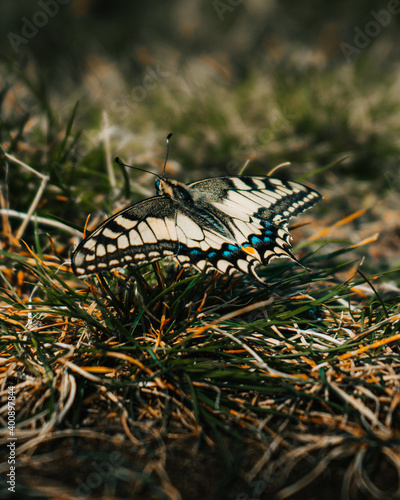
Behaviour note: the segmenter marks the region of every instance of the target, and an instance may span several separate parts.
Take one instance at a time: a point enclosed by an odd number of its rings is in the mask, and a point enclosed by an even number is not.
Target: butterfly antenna
[[[126,167],[141,171],[151,174],[157,177],[158,178],[160,178],[161,177],[157,174],[153,172],[141,168],[128,165],[122,162],[119,157],[116,157],[114,161],[120,165]]]
[[[167,164],[169,152],[169,144],[170,138],[171,138],[173,134],[171,133],[169,133],[166,139],[166,155],[163,170],[162,177],[166,176],[165,175],[166,164]]]

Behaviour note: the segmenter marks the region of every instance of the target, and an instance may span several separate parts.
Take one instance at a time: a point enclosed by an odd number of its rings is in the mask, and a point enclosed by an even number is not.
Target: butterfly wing
[[[290,242],[291,236],[288,230],[288,220],[313,206],[322,197],[319,193],[299,183],[266,177],[244,177],[220,178],[208,179],[192,183],[188,187],[196,200],[198,207],[205,203],[211,211],[215,209],[231,233],[231,238],[238,248],[231,246],[227,248],[222,248],[216,257],[217,263],[213,265],[219,269],[218,259],[224,261],[228,258],[234,268],[253,274],[254,278],[259,279],[254,270],[262,263],[266,264],[275,258],[284,257],[297,261],[290,251]],[[247,254],[243,260],[243,253]]]
[[[321,198],[320,194],[308,187],[296,182],[280,180],[275,178],[242,176],[243,177],[226,177],[206,179],[189,184],[188,188],[193,192],[197,193],[198,201],[207,202],[230,217],[247,222],[251,219],[266,220],[277,225],[303,212],[312,206]]]
[[[135,265],[154,262],[167,256],[173,256],[178,252],[179,246],[176,229],[176,207],[174,201],[166,196],[157,196],[133,205],[111,217],[102,224],[87,238],[80,243],[74,252],[71,260],[74,273],[81,277],[90,275],[108,269],[125,267],[130,264]]]

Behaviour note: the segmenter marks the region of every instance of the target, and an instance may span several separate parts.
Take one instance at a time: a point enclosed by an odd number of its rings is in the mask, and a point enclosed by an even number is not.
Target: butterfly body
[[[208,267],[223,273],[239,270],[261,281],[254,270],[261,264],[268,264],[273,258],[284,257],[296,260],[290,251],[290,235],[288,231],[288,220],[308,209],[322,197],[317,192],[299,183],[267,177],[242,176],[205,179],[186,185],[176,181],[160,178],[156,180],[157,196],[132,205],[108,219],[77,247],[72,256],[72,266],[75,273],[81,277],[110,269],[153,262],[166,257],[174,257],[184,266],[193,266],[200,270]]]

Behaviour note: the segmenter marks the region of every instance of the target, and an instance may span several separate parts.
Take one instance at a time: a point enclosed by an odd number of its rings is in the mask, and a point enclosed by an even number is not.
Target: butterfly
[[[157,195],[128,207],[106,220],[78,245],[71,258],[73,271],[79,278],[103,271],[154,262],[167,257],[174,257],[182,266],[193,266],[199,270],[206,268],[217,270],[221,273],[231,273],[237,271],[247,274],[264,284],[255,271],[257,267],[276,258],[286,257],[298,262],[291,252],[290,235],[288,228],[288,220],[313,206],[322,197],[319,193],[299,183],[270,177],[248,176],[210,178],[194,182],[187,185],[155,174],[157,178],[155,185]]]

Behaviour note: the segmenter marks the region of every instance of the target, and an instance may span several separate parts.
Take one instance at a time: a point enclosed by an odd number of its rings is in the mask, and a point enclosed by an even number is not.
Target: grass
[[[306,218],[315,228],[298,228],[304,239],[294,250],[311,272],[282,260],[260,270],[269,290],[255,288],[247,277],[185,272],[168,260],[138,269],[106,274],[81,282],[71,272],[68,256],[88,212],[96,212],[91,226],[101,220],[100,208],[109,213],[119,200],[136,198],[148,179],[144,176],[134,183],[117,170],[117,183],[110,188],[110,169],[99,172],[98,166],[109,163],[106,134],[94,146],[82,148],[83,132],[76,132],[80,108],[72,105],[64,125],[56,121],[49,97],[33,98],[26,88],[21,98],[36,103],[35,117],[11,117],[7,91],[3,93],[2,139],[5,181],[2,193],[3,241],[1,268],[0,353],[2,453],[7,444],[7,388],[14,385],[16,397],[18,490],[27,498],[91,497],[98,498],[247,498],[314,498],[324,488],[328,498],[386,498],[398,494],[400,481],[399,394],[398,390],[400,325],[398,265],[374,265],[367,252],[377,239],[370,235],[353,241],[354,223],[368,216],[367,206],[360,213],[337,204],[343,190],[355,186],[350,176],[327,198],[331,209],[315,207]],[[189,137],[177,140],[176,156],[192,160],[199,152],[198,169],[211,157],[217,169],[228,169],[226,162],[231,153],[238,162],[254,147],[254,174],[266,158],[261,150],[271,145],[271,162],[288,146],[292,157],[297,149],[289,146],[288,135],[297,133],[282,121],[269,128],[268,142],[257,136],[249,147],[245,143],[235,158],[235,136],[245,127],[231,118],[234,105],[258,126],[262,119],[251,99],[261,82],[250,79],[229,101],[216,94],[206,98],[224,103],[219,107],[203,105]],[[334,115],[342,128],[344,118],[329,107],[333,106],[321,89],[322,114],[312,123],[310,89],[290,87],[290,83],[280,86],[276,102],[292,100],[300,113],[294,120],[298,127],[309,126],[305,143],[313,145],[313,134],[323,134],[331,149],[322,148],[321,158],[345,149],[339,137],[336,144],[322,125]],[[196,106],[194,100],[180,115],[174,107],[174,86],[171,91],[161,86],[148,101],[164,104],[156,111],[165,117],[174,109],[176,130],[185,129]],[[305,162],[300,175],[311,175],[310,152],[302,148],[297,158]],[[147,156],[143,165],[157,166],[162,160]],[[207,122],[215,124],[215,136],[202,130]],[[13,497],[2,479],[2,498]],[[16,227],[17,217],[29,219],[29,225]],[[39,109],[44,115],[45,128],[38,126]],[[2,460],[0,471],[7,474],[10,464]],[[333,171],[327,179],[334,182],[339,174]],[[386,136],[380,146],[385,146],[391,137]],[[16,210],[12,218],[5,208]],[[319,170],[316,179],[327,173]]]
[[[397,470],[398,447],[396,403],[400,314],[397,298],[371,288],[376,277],[359,277],[355,268],[349,281],[341,283],[330,277],[338,268],[322,271],[321,258],[314,254],[306,262],[317,271],[295,273],[292,265],[279,263],[264,272],[271,285],[269,292],[253,288],[245,279],[211,275],[184,275],[173,265],[90,280],[85,287],[64,266],[57,271],[53,255],[42,254],[41,258],[26,255],[18,259],[31,295],[23,299],[3,275],[2,343],[3,387],[13,384],[17,395],[19,469],[24,478],[24,469],[49,456],[44,445],[68,439],[71,447],[85,448],[81,439],[111,441],[123,432],[124,447],[147,450],[147,442],[161,440],[161,436],[178,440],[189,436],[218,449],[228,468],[233,466],[230,448],[234,438],[248,444],[258,458],[249,470],[242,470],[242,481],[257,481],[279,492],[278,498],[286,498],[326,473],[334,462],[348,462],[345,474],[350,499],[354,488],[366,492],[374,486],[366,481],[383,460]],[[133,486],[146,495],[147,488],[158,490],[167,487],[158,475],[166,466],[161,460],[146,480],[141,476],[124,478],[114,492],[123,497],[124,488]],[[57,460],[58,443],[50,447]],[[16,257],[3,253],[6,263]],[[104,455],[91,455],[96,464]],[[105,475],[103,487],[113,478]],[[261,463],[268,468],[260,473]],[[325,263],[333,257],[325,254]]]

